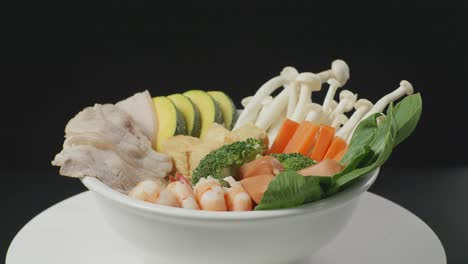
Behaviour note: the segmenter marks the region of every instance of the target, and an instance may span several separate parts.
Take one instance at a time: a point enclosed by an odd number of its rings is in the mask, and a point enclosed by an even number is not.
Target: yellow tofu
[[[269,141],[268,134],[263,130],[257,127],[252,123],[246,123],[246,124],[232,131],[230,136],[232,141],[241,141],[245,140],[249,138],[252,138],[262,140],[268,147]]]
[[[217,145],[221,145],[233,143],[231,135],[231,132],[222,125],[215,123],[213,123],[204,135],[202,139],[204,143],[207,143]]]
[[[185,151],[186,150],[192,146],[201,143],[201,140],[198,138],[189,136],[181,135],[177,135],[165,140],[162,144],[162,150],[164,153],[169,152],[177,151],[181,150]]]
[[[190,149],[199,144],[202,141],[198,138],[187,136],[179,135],[170,138],[164,142],[162,146],[163,152],[170,156],[172,159],[176,170],[181,173],[185,176],[189,176],[191,173],[189,162]]]

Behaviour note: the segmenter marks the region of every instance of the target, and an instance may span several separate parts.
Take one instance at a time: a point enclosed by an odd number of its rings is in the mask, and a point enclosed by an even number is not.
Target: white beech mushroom
[[[287,106],[288,102],[288,95],[286,91],[285,93],[285,89],[277,95],[270,104],[268,104],[258,116],[257,120],[256,120],[255,124],[257,127],[265,130],[269,128],[271,125],[276,119],[283,111]]]
[[[313,122],[319,124],[321,124],[323,121],[323,108],[320,104],[312,103],[309,111],[305,119],[307,121]]]
[[[245,108],[250,103],[252,98],[253,98],[253,96],[249,96],[244,98],[241,100],[241,106]],[[261,103],[262,105],[269,104],[273,99],[273,97],[272,96],[268,96],[266,97],[265,97],[263,101]]]
[[[299,95],[298,93],[299,87],[297,83],[298,82],[292,81],[289,85],[288,83],[286,89],[288,89],[288,101],[287,112],[287,116],[289,116],[293,114],[298,101],[298,97]]]
[[[350,76],[350,73],[348,65],[343,60],[337,59],[339,60],[334,60],[331,65],[331,69],[321,72],[317,74],[320,79],[321,79],[323,83],[328,81],[329,79],[333,78],[337,80],[341,85],[342,86],[344,86],[348,80]]]
[[[327,80],[328,85],[329,83],[329,88],[323,102],[322,106],[325,111],[331,113],[330,109],[330,105],[333,100],[333,99],[338,88],[339,88],[342,86],[340,82],[333,78],[331,78]]]
[[[264,111],[273,100],[273,97],[271,96],[267,96],[269,97],[265,97],[261,103],[261,107],[258,113],[253,117],[251,122],[255,123],[255,122],[263,111]],[[242,99],[241,104],[244,108],[248,105],[253,97],[254,96],[249,96]]]
[[[369,100],[365,99],[359,99],[354,106],[355,111],[354,112],[349,119],[343,126],[336,134],[336,136],[341,138],[349,143],[350,139],[351,141],[351,136],[354,131],[359,123],[367,112],[371,109],[373,105]]]
[[[268,129],[267,134],[268,132],[270,146],[272,145],[277,135],[277,134],[283,123],[286,118],[285,118],[283,114],[283,117],[279,118],[278,119],[276,122],[272,124],[272,126]]]
[[[258,117],[262,116],[262,113],[268,110],[268,109],[270,105],[273,101],[274,100],[273,97],[270,96],[266,98],[262,101],[261,105],[262,104],[261,108],[258,114]]]
[[[247,106],[241,113],[235,125],[234,129],[238,128],[244,124],[250,122],[255,118],[259,111],[261,107],[261,103],[264,99],[264,98],[269,96],[276,90],[281,87],[288,82],[295,79],[290,79],[292,72],[297,71],[291,67],[287,67],[283,69],[280,75],[273,78],[268,81],[261,86],[255,94]]]
[[[293,104],[293,98],[290,97],[290,94],[294,92],[292,90],[298,89],[295,83],[298,73],[296,69],[292,67],[285,67],[281,73],[281,76],[288,80],[284,85],[285,87],[274,99],[258,117],[255,123],[256,126],[260,128],[265,130],[269,128],[280,116],[283,111],[289,104]]]
[[[316,74],[306,72],[304,73],[300,73],[296,79],[296,80],[300,85],[300,93],[298,102],[296,107],[293,113],[290,118],[292,120],[296,122],[300,122],[304,120],[306,112],[307,107],[311,102],[312,93],[321,90],[322,83]]]
[[[332,121],[334,119],[336,115],[351,111],[352,110],[357,99],[357,95],[347,90],[343,90],[340,94],[339,99],[340,97],[340,101],[329,117]]]
[[[336,134],[336,135],[344,140],[349,142],[350,136],[364,116],[373,106],[373,105],[369,100],[363,99],[359,99],[355,104],[354,106],[355,110],[351,117],[349,119],[343,126]]]
[[[397,100],[405,95],[409,95],[413,94],[414,90],[412,86],[408,81],[404,80],[400,81],[400,85],[397,89],[381,98],[380,100],[376,102],[372,109],[368,112],[366,114],[363,118],[364,119],[372,115],[373,114],[383,112],[386,106],[393,102],[393,101]]]
[[[330,114],[335,110],[338,105],[338,103],[337,101],[333,99],[329,104],[329,106],[327,110],[323,109],[323,115],[322,120],[323,124],[327,124],[327,125],[331,124],[332,120]]]
[[[335,128],[335,131],[338,131],[342,125],[346,123],[348,121],[348,117],[345,115],[341,113],[340,113],[336,115],[335,116],[331,124],[331,127]]]

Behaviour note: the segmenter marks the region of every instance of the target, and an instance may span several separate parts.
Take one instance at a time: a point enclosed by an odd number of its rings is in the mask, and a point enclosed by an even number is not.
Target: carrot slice
[[[283,123],[276,137],[272,146],[269,151],[269,153],[282,153],[282,152],[295,132],[299,125],[300,124],[296,122],[289,119],[286,119]]]
[[[308,121],[303,121],[299,126],[290,140],[288,144],[284,149],[283,153],[300,153],[304,155],[308,155],[315,142],[316,136],[319,130],[320,126]]]
[[[324,157],[324,159],[333,159],[345,149],[347,148],[347,144],[345,140],[344,140],[340,137],[335,137],[332,142],[327,151]]]
[[[329,147],[333,140],[335,132],[335,130],[333,127],[326,125],[321,125],[319,134],[314,148],[311,153],[310,158],[316,161],[322,161]]]
[[[348,149],[348,144],[345,148],[332,158],[334,159],[332,160],[340,161],[346,153]]]

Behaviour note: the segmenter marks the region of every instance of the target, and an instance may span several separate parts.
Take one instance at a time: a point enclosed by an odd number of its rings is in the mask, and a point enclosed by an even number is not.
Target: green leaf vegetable
[[[394,111],[396,124],[398,129],[397,134],[395,146],[399,144],[407,138],[414,130],[420,118],[422,110],[422,99],[419,93],[412,95],[407,97],[394,107]]]
[[[299,153],[290,153],[286,154],[271,154],[271,156],[275,157],[281,163],[285,170],[286,171],[297,171],[311,166],[315,164],[315,162],[311,159],[310,158]]]
[[[240,141],[225,145],[218,149],[210,153],[203,158],[193,172],[192,179],[192,184],[194,185],[202,178],[210,176],[222,180],[225,176],[229,176],[231,171],[242,165],[255,159],[257,155],[262,154],[266,149],[265,144],[260,140],[249,138],[244,141]]]
[[[366,175],[384,164],[389,157],[394,147],[400,143],[410,135],[415,128],[419,119],[422,108],[422,101],[419,93],[405,98],[399,103],[394,108],[392,104],[388,107],[385,118],[378,124],[376,119],[383,114],[378,113],[371,116],[361,122],[354,133],[347,152],[340,162],[346,165],[345,169],[341,172],[331,177],[327,184],[323,184],[323,177],[310,176],[304,177],[295,172],[287,171],[280,174],[271,182],[260,203],[255,210],[276,209],[294,207],[309,202],[315,201],[333,194],[344,188],[362,176]]]
[[[293,207],[301,205],[305,203],[317,200],[321,198],[323,194],[323,191],[320,185],[320,179],[317,177],[305,177],[294,171],[285,171],[276,176],[267,189],[259,205],[254,210],[267,210]]]

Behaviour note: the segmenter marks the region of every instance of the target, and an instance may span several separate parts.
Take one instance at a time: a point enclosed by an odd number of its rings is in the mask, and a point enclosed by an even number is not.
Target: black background
[[[2,123],[2,151],[0,164],[2,172],[2,198],[7,201],[6,236],[1,235],[2,253],[14,235],[27,220],[48,206],[84,189],[77,182],[59,177],[56,170],[49,163],[61,148],[65,123],[84,107],[97,103],[115,102],[147,88],[154,96],[194,89],[224,90],[237,101],[251,94],[267,80],[277,75],[284,66],[294,66],[300,71],[318,72],[329,68],[331,61],[340,57],[349,63],[352,77],[345,87],[373,101],[396,88],[402,78],[410,81],[423,98],[423,113],[418,128],[408,141],[398,147],[386,165],[390,168],[423,168],[426,172],[434,168],[467,167],[467,142],[464,130],[467,119],[467,56],[468,10],[466,4],[447,1],[421,2],[388,1],[384,3],[349,1],[345,4],[334,1],[327,3],[315,1],[250,3],[246,4],[221,2],[169,2],[150,7],[139,1],[92,4],[37,2],[30,4],[9,0],[2,16],[0,76]],[[414,212],[425,202],[414,192]],[[412,185],[399,183],[407,191],[416,187],[418,181],[412,181]],[[455,245],[455,238],[447,235],[445,242]],[[384,194],[392,192],[381,185],[377,190]],[[431,188],[438,189],[437,177],[433,177]],[[442,221],[440,232],[446,232]],[[463,172],[456,177],[465,177]]]

